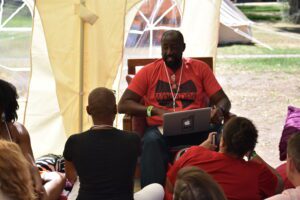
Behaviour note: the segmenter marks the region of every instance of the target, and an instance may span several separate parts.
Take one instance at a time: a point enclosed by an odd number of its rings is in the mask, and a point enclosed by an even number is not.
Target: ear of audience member
[[[288,143],[287,154],[287,175],[289,179],[294,185],[295,187],[300,186],[300,134],[295,134],[289,139]]]
[[[0,140],[0,193],[9,198],[15,200],[31,200],[35,199],[34,192],[33,184],[30,171],[29,164],[23,155],[18,145],[12,142],[9,142],[4,140]],[[6,197],[1,197],[4,198]]]
[[[174,194],[174,200],[226,200],[226,198],[222,190],[218,184],[214,181],[212,177],[202,170],[196,167],[183,167],[178,173],[175,185]]]
[[[288,141],[287,154],[287,158],[286,171],[288,178],[293,184],[296,188],[290,188],[285,190],[280,194],[271,197],[266,200],[296,200],[300,199],[300,134],[295,134],[290,137]]]

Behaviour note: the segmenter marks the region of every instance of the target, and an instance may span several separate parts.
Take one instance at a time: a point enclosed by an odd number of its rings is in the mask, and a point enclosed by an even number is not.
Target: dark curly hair
[[[5,121],[8,122],[12,122],[17,120],[18,118],[17,111],[19,107],[17,100],[18,99],[18,95],[16,89],[16,87],[10,83],[1,79],[0,80],[0,113],[2,118],[2,113],[6,114],[5,115]]]
[[[226,147],[226,152],[231,154],[236,155],[239,157],[243,157],[248,151],[253,151],[256,145],[258,136],[258,132],[256,128],[252,122],[248,119],[243,117],[234,117],[227,122],[224,127],[223,134],[223,140]]]

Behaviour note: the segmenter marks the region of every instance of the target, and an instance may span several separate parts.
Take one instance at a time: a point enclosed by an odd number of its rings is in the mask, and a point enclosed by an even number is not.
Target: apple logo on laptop
[[[194,117],[193,115],[191,116],[186,117],[188,118],[183,118],[182,121],[182,131],[186,132],[190,132],[194,130]]]

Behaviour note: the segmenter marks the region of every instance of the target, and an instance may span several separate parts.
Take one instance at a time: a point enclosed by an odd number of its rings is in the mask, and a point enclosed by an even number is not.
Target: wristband
[[[250,159],[251,159],[257,156],[257,154],[254,150],[251,152]]]
[[[150,117],[151,117],[151,112],[153,108],[153,106],[151,105],[147,107],[147,116]]]

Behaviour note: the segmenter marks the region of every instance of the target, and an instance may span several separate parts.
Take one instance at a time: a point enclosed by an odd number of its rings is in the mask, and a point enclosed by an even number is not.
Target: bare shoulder
[[[17,143],[19,143],[19,141],[25,138],[28,138],[29,136],[29,134],[27,130],[24,125],[18,122],[13,122],[10,127],[11,127],[13,137],[16,139]]]
[[[13,125],[16,130],[19,134],[28,134],[28,132],[24,125],[18,122],[14,122]]]

